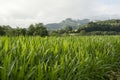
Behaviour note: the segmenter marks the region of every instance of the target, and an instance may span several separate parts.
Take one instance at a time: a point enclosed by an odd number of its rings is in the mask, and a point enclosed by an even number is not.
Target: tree
[[[64,34],[66,31],[63,29],[59,29],[61,30],[57,30],[58,34]]]
[[[24,28],[20,29],[20,31],[21,35],[25,36],[27,32],[26,28]]]
[[[29,35],[33,35],[35,31],[35,28],[33,24],[31,24],[28,29],[27,34]]]
[[[32,24],[30,25],[27,32],[28,35],[37,36],[35,35],[42,36],[48,36],[48,32],[46,28],[47,27],[43,27],[45,26],[41,23],[39,23],[34,25]],[[25,30],[24,31],[25,33]]]
[[[65,31],[68,33],[72,31],[72,27],[70,26],[66,26]]]
[[[80,33],[80,35],[85,35],[86,34],[85,30],[81,30]]]
[[[52,36],[59,36],[61,35],[57,32],[59,31],[49,31],[49,35]]]
[[[48,36],[48,32],[46,28],[47,27],[43,27],[45,26],[41,23],[37,23],[39,24],[35,24],[35,30],[34,35],[39,35],[43,37],[44,36]]]
[[[0,34],[1,36],[5,35],[5,31],[3,27],[1,25],[0,28]]]

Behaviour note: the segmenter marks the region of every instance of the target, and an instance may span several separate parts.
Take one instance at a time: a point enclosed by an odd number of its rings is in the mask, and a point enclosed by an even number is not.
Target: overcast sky
[[[90,18],[94,16],[111,15],[120,16],[120,0],[0,0],[0,25],[10,25],[14,27],[18,26],[21,27],[28,27],[29,24],[34,23],[42,22],[46,24],[47,23],[59,22],[64,19],[66,18],[81,19],[86,18]]]

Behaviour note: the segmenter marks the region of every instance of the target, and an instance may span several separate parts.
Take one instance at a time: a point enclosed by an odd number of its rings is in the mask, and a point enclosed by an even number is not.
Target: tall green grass
[[[118,36],[101,36],[91,37],[93,36],[87,37],[47,37],[43,38],[39,37],[24,37],[20,36],[22,37],[0,37],[0,80],[110,80],[115,79],[117,80],[119,78],[120,66],[120,37]]]

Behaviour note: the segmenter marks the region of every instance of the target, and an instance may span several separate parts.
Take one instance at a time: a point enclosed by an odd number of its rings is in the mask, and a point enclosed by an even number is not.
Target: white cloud
[[[54,22],[58,22],[64,19],[70,17],[75,19],[82,18],[80,19],[85,18],[93,16],[97,16],[105,14],[113,15],[114,14],[118,14],[120,13],[119,10],[120,9],[118,4],[115,5],[115,3],[113,4],[105,4],[107,3],[103,0],[84,0],[0,0],[0,24],[3,25],[3,24],[6,25],[6,24],[16,27],[14,26],[19,26],[26,27],[30,24],[33,23],[42,22],[47,23]]]

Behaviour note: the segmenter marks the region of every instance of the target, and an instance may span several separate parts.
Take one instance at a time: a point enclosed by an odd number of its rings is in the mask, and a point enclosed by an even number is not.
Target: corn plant
[[[120,75],[119,73],[120,71],[120,37],[118,36],[82,36],[56,37],[44,37],[44,38],[36,36],[37,37],[27,37],[20,36],[18,37],[0,37],[0,80],[105,80],[118,79]]]

